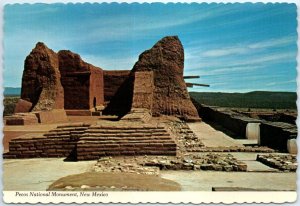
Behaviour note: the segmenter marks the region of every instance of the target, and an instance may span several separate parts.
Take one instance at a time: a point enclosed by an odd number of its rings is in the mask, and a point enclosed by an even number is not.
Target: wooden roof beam
[[[192,88],[193,86],[197,86],[210,87],[210,85],[206,84],[190,83],[186,83],[186,86]]]
[[[194,75],[196,76],[185,76],[182,78],[187,79],[196,79],[201,77],[198,75]]]

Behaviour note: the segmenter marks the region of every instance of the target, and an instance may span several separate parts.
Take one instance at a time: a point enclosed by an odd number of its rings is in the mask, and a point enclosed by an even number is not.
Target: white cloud
[[[246,55],[241,58],[237,55],[226,58],[213,60],[214,59],[207,59],[203,57],[196,58],[190,59],[189,60],[184,63],[186,63],[185,68],[190,71],[211,71],[217,69],[223,69],[227,70],[227,68],[238,67],[247,67],[249,68],[254,67],[256,68],[260,66],[267,66],[273,64],[285,62],[296,61],[296,53],[291,51],[289,52],[283,52],[281,51],[277,53],[270,53],[266,52],[258,55]]]
[[[266,86],[269,86],[282,85],[294,83],[296,82],[296,79],[292,79],[292,80],[285,81],[273,82],[267,83]]]
[[[230,55],[243,54],[247,53],[248,51],[248,49],[247,48],[237,47],[231,47],[233,48],[228,48],[212,50],[207,51],[202,54],[205,57],[217,57]]]
[[[249,45],[247,46],[251,49],[261,49],[268,48],[272,47],[285,46],[289,45],[293,43],[296,44],[297,38],[294,36],[289,36],[285,37],[277,39],[273,39],[266,41],[255,43]]]
[[[265,50],[270,48],[287,46],[293,44],[293,42],[296,46],[297,38],[294,36],[288,36],[286,37],[264,41],[249,43],[245,43],[244,45],[238,44],[233,45],[229,47],[228,46],[221,48],[204,51],[204,46],[198,47],[192,47],[185,50],[188,52],[187,59],[190,59],[194,57],[211,57],[211,58],[227,56],[234,55],[240,55],[251,54],[255,53],[259,51]]]

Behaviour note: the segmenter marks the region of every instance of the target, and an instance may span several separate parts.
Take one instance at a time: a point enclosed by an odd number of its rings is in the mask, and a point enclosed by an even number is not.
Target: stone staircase
[[[84,123],[76,123],[74,124],[69,124],[63,125],[51,130],[43,135],[34,133],[27,134],[23,135],[19,138],[13,139],[9,142],[9,152],[4,154],[3,153],[3,158],[8,158],[12,159],[19,158],[41,158],[62,157],[66,157],[72,159],[76,156],[76,146],[78,141],[80,137],[84,132],[91,125]]]
[[[132,108],[130,112],[123,117],[122,117],[121,121],[134,122],[139,122],[146,123],[150,121],[152,117],[150,110],[142,108]]]
[[[117,123],[94,125],[90,126],[81,136],[79,141],[77,143],[77,160],[90,160],[97,159],[102,156],[131,155],[176,155],[176,144],[174,140],[163,126],[146,124],[135,124],[131,123],[119,122]]]
[[[114,122],[107,121],[105,124],[103,120],[98,124],[92,125],[84,123],[67,124],[65,125],[59,126],[42,135],[30,134],[11,140],[9,144],[9,152],[3,155],[4,158],[29,158],[52,157],[65,157],[70,160],[95,160],[103,156],[111,156],[142,155],[176,155],[176,144],[173,138],[163,126],[159,125],[154,125],[137,122],[128,122],[124,121]]]

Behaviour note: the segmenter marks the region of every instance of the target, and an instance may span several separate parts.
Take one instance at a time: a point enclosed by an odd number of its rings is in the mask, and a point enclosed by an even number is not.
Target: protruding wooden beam
[[[194,86],[199,86],[208,87],[211,85],[205,84],[191,83],[186,83],[186,86],[192,88]]]
[[[186,83],[186,86],[190,88],[193,88],[193,84],[191,83]]]
[[[198,75],[192,75],[190,76],[185,76],[182,78],[187,79],[196,79],[201,77]]]
[[[185,76],[182,78],[187,79],[196,79],[201,77],[197,75],[195,76]]]

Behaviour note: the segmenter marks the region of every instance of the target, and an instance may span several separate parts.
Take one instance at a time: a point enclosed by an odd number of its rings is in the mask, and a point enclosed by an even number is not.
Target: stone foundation
[[[58,123],[67,122],[68,120],[65,110],[61,109],[53,109],[55,110],[47,111],[30,112],[26,113],[17,113],[11,116],[8,116],[4,118],[5,120],[5,124],[8,125],[29,125],[43,123],[47,123],[45,124],[52,123]]]
[[[65,110],[61,109],[56,109],[58,110],[44,111],[34,112],[37,117],[39,121],[39,123],[54,123],[67,122],[68,120]]]
[[[66,114],[69,116],[91,116],[92,114],[93,113],[89,110],[66,110]]]
[[[16,139],[11,140],[9,143],[9,152],[3,155],[4,158],[30,158],[63,157],[76,158],[76,146],[78,139],[78,135],[83,133],[87,129],[89,125],[87,124],[70,124],[63,126],[59,126],[55,129],[50,131],[42,136],[36,134],[26,135]]]
[[[55,129],[50,131],[42,136],[34,134],[23,136],[17,139],[14,139],[9,142],[9,152],[3,155],[4,158],[29,158],[52,157],[64,157],[75,160],[91,160],[98,159],[103,156],[134,155],[176,155],[176,145],[173,139],[164,127],[147,124],[126,123],[122,121],[118,123],[112,123],[112,122],[101,125],[77,124],[70,124],[62,126],[59,126]]]
[[[7,125],[27,125],[38,124],[39,122],[38,117],[33,113],[18,113],[11,116],[7,116],[4,118],[6,126]]]

